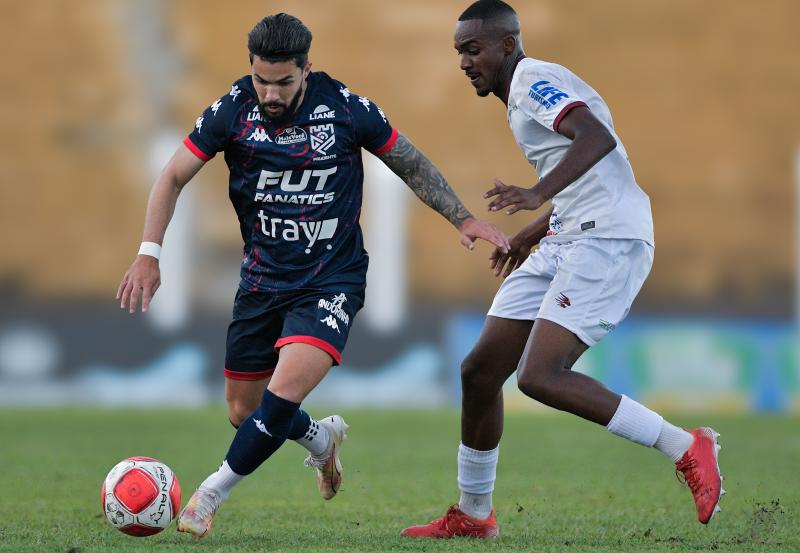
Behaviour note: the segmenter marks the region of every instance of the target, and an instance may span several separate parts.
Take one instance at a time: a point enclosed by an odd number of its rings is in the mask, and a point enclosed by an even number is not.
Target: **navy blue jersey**
[[[239,218],[244,250],[240,286],[252,291],[279,292],[304,288],[333,288],[343,291],[356,291],[364,288],[368,262],[359,221],[362,199],[363,169],[360,148],[377,153],[388,151],[397,140],[397,133],[390,125],[381,109],[366,98],[353,94],[341,83],[321,72],[309,73],[304,99],[290,122],[279,125],[261,117],[256,93],[249,75],[236,81],[229,92],[206,109],[184,143],[200,160],[209,160],[218,152],[223,152],[230,172],[229,196]]]

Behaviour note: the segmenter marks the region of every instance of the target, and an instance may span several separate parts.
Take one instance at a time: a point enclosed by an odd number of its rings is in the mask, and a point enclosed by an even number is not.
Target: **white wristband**
[[[158,260],[160,256],[162,248],[159,244],[152,242],[142,242],[139,250],[137,255],[147,255],[153,257]]]

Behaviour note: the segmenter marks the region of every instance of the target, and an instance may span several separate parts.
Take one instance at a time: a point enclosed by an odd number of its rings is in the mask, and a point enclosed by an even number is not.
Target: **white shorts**
[[[565,243],[546,242],[503,282],[487,315],[508,319],[523,320],[547,319],[573,332],[586,345],[592,346],[613,330],[627,315],[652,266],[655,249],[643,240],[588,238]]]

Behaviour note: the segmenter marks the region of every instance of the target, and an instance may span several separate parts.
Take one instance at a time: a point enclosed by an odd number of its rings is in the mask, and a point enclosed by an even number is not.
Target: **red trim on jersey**
[[[573,109],[581,106],[588,107],[586,103],[582,101],[576,101],[570,104],[569,104],[563,108],[556,118],[553,124],[553,128],[555,132],[558,132],[558,128],[562,120],[567,113]]]
[[[327,342],[319,338],[312,336],[294,335],[281,338],[275,343],[275,349],[277,350],[288,344],[295,343],[304,343],[318,348],[330,355],[337,364],[341,364],[341,354],[337,349]]]
[[[391,150],[394,146],[398,138],[399,134],[397,130],[393,128],[391,134],[389,138],[385,144],[379,148],[372,151],[373,154],[377,155],[385,153]]]
[[[204,152],[192,142],[189,136],[184,139],[183,143],[191,152],[204,162],[208,161],[214,157],[213,155],[210,156]]]
[[[276,368],[272,368],[261,371],[253,372],[242,372],[229,370],[228,368],[224,368],[224,376],[232,380],[243,381],[254,381],[271,377]]]

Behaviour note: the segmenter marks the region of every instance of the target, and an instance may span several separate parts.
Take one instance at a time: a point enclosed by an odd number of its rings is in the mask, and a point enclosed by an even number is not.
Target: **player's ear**
[[[303,77],[305,80],[308,76],[310,74],[312,65],[311,62],[308,62],[303,71]]]
[[[511,35],[507,35],[503,40],[503,50],[506,55],[513,53],[516,49],[517,44],[517,40],[515,36]]]

